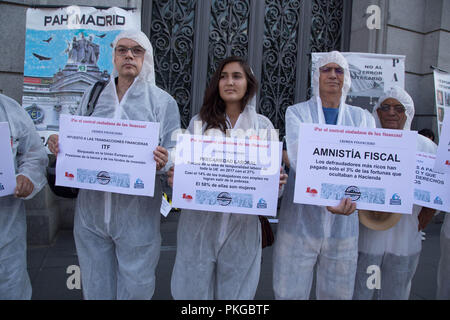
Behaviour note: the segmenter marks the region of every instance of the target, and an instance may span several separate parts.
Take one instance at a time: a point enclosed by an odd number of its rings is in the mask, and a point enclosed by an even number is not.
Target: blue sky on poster
[[[86,29],[57,30],[45,31],[27,29],[26,34],[25,62],[24,67],[24,76],[31,77],[52,77],[59,69],[63,70],[67,62],[69,45],[75,35],[79,40],[82,32],[87,40],[91,35],[94,43],[100,45],[100,50],[99,59],[97,63],[100,71],[107,70],[110,74],[113,68],[112,61],[112,49],[110,45],[121,30],[105,31],[98,31]],[[52,58],[50,60],[40,60],[32,54],[34,53],[46,57]],[[42,41],[51,38],[50,42]],[[102,39],[98,36],[106,34]]]

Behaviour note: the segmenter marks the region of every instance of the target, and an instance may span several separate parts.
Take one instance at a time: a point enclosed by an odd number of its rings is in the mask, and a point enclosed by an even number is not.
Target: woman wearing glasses
[[[372,230],[360,223],[359,231],[358,264],[355,284],[354,299],[367,300],[373,299],[375,291],[379,300],[407,300],[410,294],[411,282],[418,264],[421,248],[421,236],[420,231],[424,229],[434,215],[434,209],[414,205],[412,214],[402,215],[397,224],[386,230]],[[394,87],[382,96],[372,112],[378,128],[398,130],[409,130],[414,116],[414,104],[412,99],[405,90],[399,87]],[[381,271],[381,285],[379,290],[369,289],[367,285],[368,276],[367,269],[371,264],[379,267]],[[417,147],[419,152],[436,153],[437,146],[429,139],[421,135],[417,135]]]

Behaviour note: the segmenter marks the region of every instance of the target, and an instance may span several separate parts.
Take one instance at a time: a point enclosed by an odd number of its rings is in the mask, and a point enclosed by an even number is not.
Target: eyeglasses
[[[119,46],[115,48],[115,52],[120,56],[126,56],[127,54],[130,49],[134,57],[141,57],[145,54],[146,50],[143,48],[139,46],[132,47],[130,48],[123,46]]]
[[[407,110],[406,109],[403,105],[397,105],[393,106],[386,104],[382,105],[377,109],[383,112],[387,112],[388,111],[392,108],[393,108],[395,112],[401,114],[399,113],[403,113]]]
[[[333,69],[335,72],[335,73],[340,75],[344,74],[344,69],[340,67],[323,67],[319,68],[320,72],[327,73],[331,72]]]

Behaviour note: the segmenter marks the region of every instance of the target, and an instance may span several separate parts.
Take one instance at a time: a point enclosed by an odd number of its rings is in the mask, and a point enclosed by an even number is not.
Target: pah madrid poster
[[[28,9],[26,17],[26,34],[23,93],[22,105],[31,117],[42,140],[45,145],[49,136],[59,130],[59,118],[61,114],[76,115],[83,93],[93,84],[99,80],[108,80],[113,68],[112,56],[113,52],[112,44],[115,38],[122,30],[131,29],[141,29],[140,12],[136,10],[126,10],[115,7],[101,10],[92,7],[74,6],[55,9]]]

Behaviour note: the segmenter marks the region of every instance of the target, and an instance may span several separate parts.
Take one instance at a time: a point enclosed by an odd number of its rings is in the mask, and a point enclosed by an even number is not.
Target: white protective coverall
[[[301,178],[301,173],[296,173],[297,150],[301,151],[301,145],[298,140],[298,134],[300,123],[314,123],[325,124],[324,114],[319,93],[319,68],[330,63],[336,63],[344,69],[344,82],[338,116],[337,125],[374,128],[375,122],[371,114],[367,111],[357,107],[345,104],[346,96],[351,84],[351,80],[347,61],[339,52],[333,51],[321,57],[316,67],[313,78],[314,96],[308,101],[289,107],[286,112],[286,139],[288,156],[291,164],[289,177],[279,213],[279,220],[275,242],[273,260],[274,267],[273,284],[276,299],[309,299],[313,277],[313,270],[317,262],[316,285],[316,299],[351,299],[353,294],[355,271],[356,273],[358,230],[358,216],[354,213],[348,216],[332,214],[323,206],[306,205],[293,203],[294,195],[295,178]]]
[[[437,278],[437,290],[436,299],[443,300],[450,300],[450,214],[447,213],[443,224],[441,228],[440,241],[440,249],[441,253],[438,267]]]
[[[214,299],[223,300],[249,300],[254,298],[259,281],[262,249],[261,244],[261,229],[258,216],[254,215],[212,212],[189,210],[183,209],[179,220],[177,234],[177,250],[176,259],[172,275],[171,286],[172,297],[177,300],[210,300]],[[231,136],[243,137],[232,131],[237,129],[274,129],[269,119],[262,115],[256,113],[255,105],[257,100],[253,98],[240,115],[232,130],[227,130]],[[200,133],[195,130],[195,122],[201,121],[200,117],[197,115],[191,119],[188,129],[190,134],[204,134],[207,124],[203,122]],[[206,134],[210,133],[216,135],[220,134],[220,130],[207,130]],[[232,128],[227,116],[228,127]]]
[[[27,270],[26,251],[26,213],[23,199],[17,198],[13,195],[0,197],[0,300],[11,299],[31,299],[32,291],[30,280]],[[22,175],[28,178],[34,185],[33,191],[26,199],[31,199],[44,187],[47,182],[45,175],[45,171],[48,164],[48,158],[40,138],[36,132],[34,124],[27,113],[17,102],[10,98],[0,94],[0,122],[8,122],[12,138],[12,149],[16,175]]]
[[[407,300],[409,297],[412,279],[417,267],[422,246],[421,241],[421,235],[418,229],[418,215],[422,207],[414,204],[411,216],[403,213],[398,223],[388,230],[380,231],[370,229],[360,223],[359,230],[359,248],[357,273],[355,282],[354,299],[361,300],[372,299],[376,290],[380,300]],[[382,128],[378,115],[377,110],[386,99],[393,98],[400,102],[406,109],[406,120],[403,130],[410,130],[411,123],[415,113],[413,100],[403,88],[394,87],[382,96],[374,108],[372,113],[375,119],[377,127]],[[367,273],[367,269],[371,264],[379,267],[381,271],[381,288],[377,290],[368,288],[367,281],[372,273]],[[435,143],[421,135],[417,135],[417,151],[435,154],[437,147]]]
[[[165,173],[170,164],[156,174],[154,197],[128,195],[88,190],[80,190],[77,198],[74,225],[74,234],[81,271],[83,292],[85,299],[151,299],[155,286],[155,271],[159,257],[161,241],[160,230],[160,210],[162,195],[162,186],[158,174]],[[171,140],[171,133],[180,127],[180,117],[176,101],[167,93],[156,86],[152,47],[146,35],[138,30],[120,32],[114,42],[114,48],[120,39],[127,38],[135,41],[146,50],[142,70],[119,103],[115,81],[118,74],[115,66],[110,80],[100,95],[92,116],[97,117],[146,121],[160,123],[159,144],[168,150],[175,147],[176,141]],[[83,116],[86,112],[90,89],[83,97],[79,114]]]

